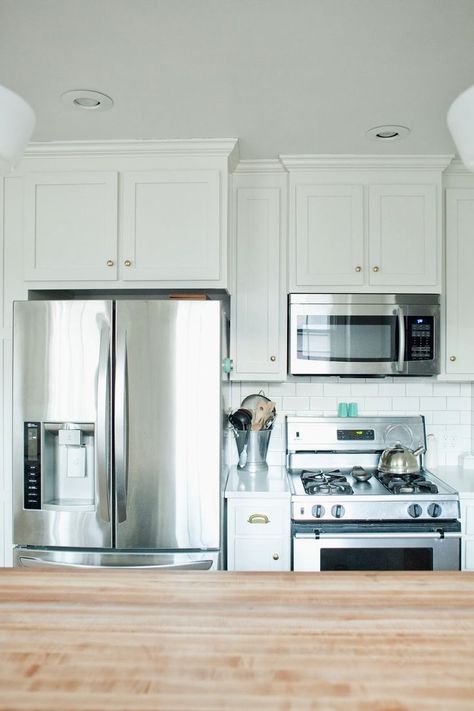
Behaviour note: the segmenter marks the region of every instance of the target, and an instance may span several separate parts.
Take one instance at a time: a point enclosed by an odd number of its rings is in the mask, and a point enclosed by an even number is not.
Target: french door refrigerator
[[[134,300],[80,300],[15,302],[14,309],[13,434],[13,517],[14,565],[21,567],[83,566],[158,567],[210,569],[222,566],[223,426],[228,376],[224,374],[222,365],[227,353],[226,320],[222,301]]]

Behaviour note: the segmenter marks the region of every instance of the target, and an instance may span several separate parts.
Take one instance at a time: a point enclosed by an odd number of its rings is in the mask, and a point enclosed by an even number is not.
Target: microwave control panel
[[[429,360],[433,360],[434,356],[434,344],[435,340],[434,327],[434,320],[433,316],[425,317],[408,316],[406,319],[406,343],[405,360],[410,361]]]
[[[39,422],[24,422],[24,509],[41,509],[41,431]]]

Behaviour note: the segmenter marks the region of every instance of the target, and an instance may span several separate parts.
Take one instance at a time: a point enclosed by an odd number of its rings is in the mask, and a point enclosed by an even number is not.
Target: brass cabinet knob
[[[355,269],[356,272],[360,272],[362,271],[362,267],[360,266],[356,266]]]
[[[271,362],[275,362],[276,360],[276,356],[272,355],[270,358]]]
[[[279,555],[278,553],[274,553],[272,557],[273,557],[273,560],[279,560]]]
[[[130,267],[131,265],[131,261],[127,259],[127,260],[124,261],[124,265],[127,267]]]
[[[379,267],[378,266],[374,266],[373,268],[373,272],[377,272],[379,271]]]
[[[108,261],[107,259],[106,265],[110,267],[114,265],[114,261],[109,259]]]
[[[454,356],[450,356],[450,361],[452,362],[456,361],[456,357]]]

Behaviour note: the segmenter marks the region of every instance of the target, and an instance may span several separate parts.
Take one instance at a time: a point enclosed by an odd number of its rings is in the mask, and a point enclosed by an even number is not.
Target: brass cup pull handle
[[[108,265],[106,266],[112,267],[114,265],[114,261],[110,259],[108,260],[107,260],[106,264]]]
[[[261,514],[255,513],[256,514],[251,514],[248,519],[248,522],[252,524],[267,524],[270,522],[269,518],[265,514]]]
[[[452,362],[456,361],[456,356],[450,356],[450,361]]]
[[[373,268],[373,272],[377,272],[381,269],[377,266],[374,266]]]
[[[355,269],[356,272],[360,272],[362,271],[362,267],[360,266],[356,266]]]
[[[131,265],[131,261],[127,259],[127,260],[124,261],[124,265],[127,267],[130,267]]]

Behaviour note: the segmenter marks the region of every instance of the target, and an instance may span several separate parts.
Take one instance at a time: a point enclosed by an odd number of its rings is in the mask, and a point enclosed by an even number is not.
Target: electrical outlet
[[[442,448],[446,450],[447,449],[456,449],[457,445],[456,439],[456,435],[445,432],[440,437],[440,443]]]

